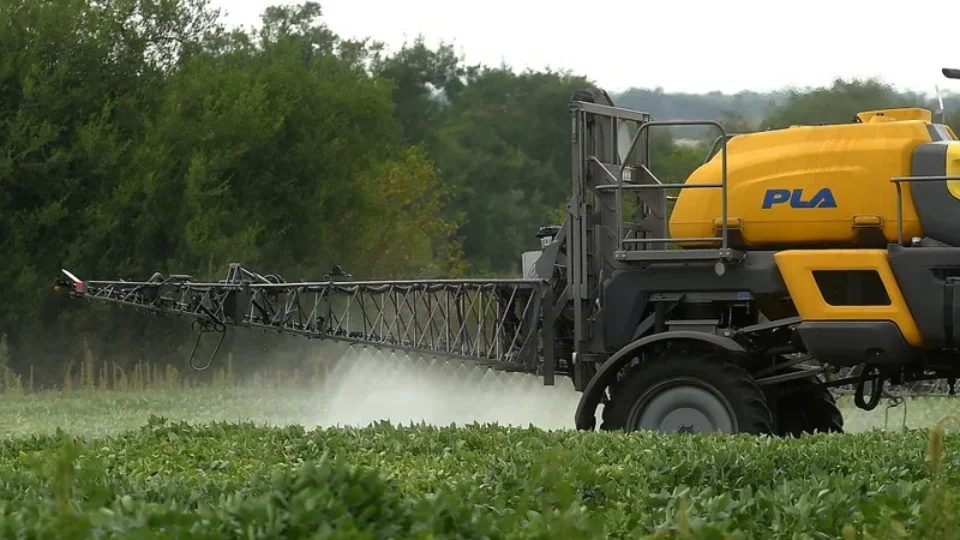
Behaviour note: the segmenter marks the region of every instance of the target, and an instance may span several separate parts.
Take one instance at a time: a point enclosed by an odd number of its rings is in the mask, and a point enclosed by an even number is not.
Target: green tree
[[[374,74],[393,83],[392,97],[396,107],[396,117],[404,129],[405,141],[414,144],[425,144],[429,147],[435,147],[437,132],[443,113],[450,101],[458,99],[460,93],[476,74],[478,66],[466,66],[450,45],[442,44],[435,50],[428,48],[421,37],[411,45],[404,45],[396,54],[383,58],[377,57],[373,65]]]
[[[568,102],[574,91],[591,86],[589,81],[582,77],[548,71],[516,73],[505,67],[483,69],[449,103],[432,152],[444,178],[453,188],[453,207],[464,213],[464,221],[460,233],[463,239],[464,251],[476,272],[515,273],[519,271],[520,253],[536,245],[534,235],[539,227],[548,223],[551,211],[570,197],[570,155]]]
[[[41,2],[11,0],[0,4],[0,119],[0,256],[5,261],[0,270],[0,294],[6,300],[0,308],[0,328],[11,337],[14,352],[20,349],[32,335],[58,316],[57,304],[48,295],[52,278],[61,267],[71,264],[70,252],[88,241],[84,213],[101,198],[117,191],[116,180],[129,165],[148,112],[157,108],[167,77],[184,45],[198,42],[212,27],[217,15],[198,0],[137,0]],[[83,267],[91,269],[112,255],[99,253]],[[128,224],[117,218],[110,224],[114,232]]]
[[[793,91],[783,105],[773,109],[764,119],[761,124],[760,129],[772,129],[785,128],[791,125],[810,125],[853,122],[858,112],[883,108],[918,106],[929,106],[929,99],[915,94],[897,92],[890,86],[875,80],[862,81],[858,80],[849,81],[838,79],[829,87],[821,87],[807,92]]]
[[[1,106],[0,221],[0,253],[9,264],[0,269],[0,288],[10,302],[0,307],[0,329],[16,338],[14,354],[20,359],[53,366],[79,354],[74,337],[88,334],[99,355],[129,361],[133,345],[158,360],[180,351],[185,326],[103,310],[64,314],[62,298],[44,294],[62,266],[84,277],[146,279],[155,271],[189,273],[199,278],[218,278],[231,260],[292,278],[318,278],[336,262],[360,277],[394,277],[411,274],[450,274],[461,270],[454,212],[446,213],[449,194],[424,150],[404,143],[404,126],[397,120],[392,83],[372,72],[376,46],[341,39],[319,22],[320,8],[316,3],[269,8],[256,32],[227,31],[201,1],[131,0],[100,2],[39,3],[20,1],[0,7],[11,22],[0,29],[0,50],[7,52],[0,66],[0,94],[8,97]]]

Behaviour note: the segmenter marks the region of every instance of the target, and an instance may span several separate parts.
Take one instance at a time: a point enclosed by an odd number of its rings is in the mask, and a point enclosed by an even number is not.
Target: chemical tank
[[[784,129],[739,135],[729,139],[727,175],[728,226],[733,227],[736,247],[773,249],[806,246],[852,247],[862,243],[864,230],[871,230],[875,245],[897,241],[897,190],[890,178],[922,174],[956,174],[960,169],[960,144],[949,127],[932,123],[930,110],[910,108],[861,112],[856,123],[818,126],[794,126]],[[670,234],[674,239],[720,236],[721,189],[702,188],[681,190],[669,223]],[[904,238],[923,237],[928,222],[937,221],[932,212],[960,214],[960,182],[941,183],[935,199],[915,207],[912,190],[923,189],[930,191],[934,186],[903,185]],[[719,152],[690,175],[685,184],[719,183],[721,179],[721,156]],[[950,230],[942,235],[960,237],[960,232]],[[706,245],[689,242],[682,247],[696,247]]]

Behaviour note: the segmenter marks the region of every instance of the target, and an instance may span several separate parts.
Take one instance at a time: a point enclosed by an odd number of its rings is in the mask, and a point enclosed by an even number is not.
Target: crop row
[[[700,538],[837,538],[848,525],[880,535],[906,530],[914,537],[943,538],[956,533],[953,485],[960,481],[960,464],[950,453],[960,438],[918,431],[810,437],[799,440],[745,437],[594,434],[487,426],[447,427],[376,425],[361,429],[308,430],[222,423],[196,425],[154,419],[138,431],[86,441],[63,435],[11,439],[0,444],[0,535],[7,537],[120,537],[136,532],[136,537],[247,538],[311,537],[364,538],[558,538],[641,537],[654,534]]]

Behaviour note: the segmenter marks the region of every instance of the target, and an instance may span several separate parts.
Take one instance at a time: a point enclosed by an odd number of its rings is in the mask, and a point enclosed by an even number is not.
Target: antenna
[[[939,108],[936,112],[934,116],[935,123],[944,124],[946,123],[945,110],[944,104],[942,96],[939,85],[935,85],[935,87]]]
[[[942,73],[946,78],[955,80],[960,79],[960,69],[952,68],[942,68]],[[937,87],[937,95],[939,102],[941,121],[942,124],[946,124],[945,108],[943,103],[943,99],[938,86]]]

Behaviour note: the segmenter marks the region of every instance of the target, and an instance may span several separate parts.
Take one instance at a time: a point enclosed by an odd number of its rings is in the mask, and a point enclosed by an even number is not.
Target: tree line
[[[826,92],[834,95],[847,81],[840,81],[831,87],[823,88],[788,88],[766,93],[746,90],[731,94],[716,92],[698,94],[667,92],[660,88],[631,88],[615,96],[619,106],[644,110],[661,119],[740,118],[755,127],[759,127],[767,116],[801,96]],[[844,89],[848,92],[867,91],[871,100],[883,95],[887,98],[899,99],[914,105],[923,105],[935,110],[939,106],[933,93],[935,84],[939,79],[945,107],[955,112],[960,104],[960,96],[955,91],[951,92],[949,83],[944,85],[939,72],[931,72],[930,79],[931,96],[913,92],[897,92],[888,86],[870,80],[877,85],[866,84]]]
[[[205,0],[7,0],[0,9],[0,87],[0,329],[9,361],[18,373],[33,369],[39,382],[59,382],[64,367],[84,354],[125,364],[143,359],[181,364],[187,332],[182,323],[85,306],[78,310],[50,288],[61,267],[88,279],[145,279],[156,271],[218,280],[232,260],[289,279],[317,279],[336,263],[358,278],[515,275],[522,251],[536,248],[536,228],[553,222],[569,196],[569,121],[565,106],[575,90],[597,86],[588,77],[561,71],[523,71],[467,63],[449,44],[431,48],[419,40],[393,52],[374,40],[344,40],[323,23],[321,5],[311,2],[267,8],[257,29],[228,28]],[[846,122],[860,109],[918,103],[922,96],[902,94],[876,81],[837,81],[832,87],[784,94],[759,123],[734,112],[722,116],[735,127],[768,129],[797,123]],[[706,146],[679,144],[669,131],[658,136],[654,157],[660,177],[678,182],[702,161]],[[261,355],[249,339],[244,350],[251,363]]]

